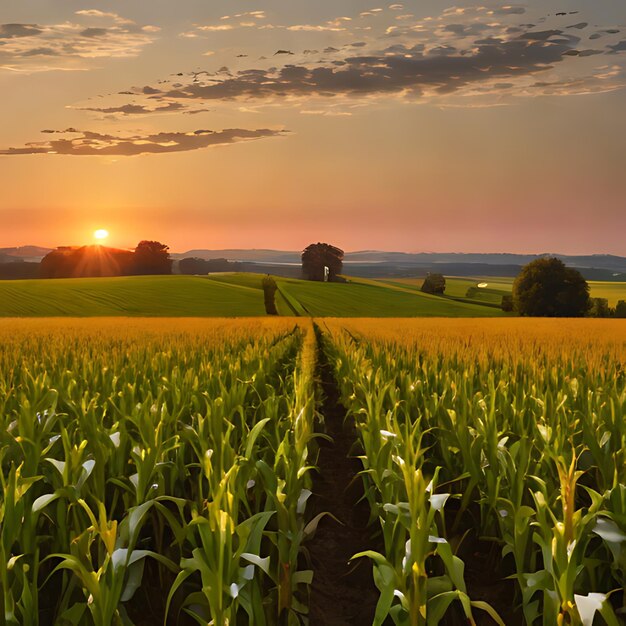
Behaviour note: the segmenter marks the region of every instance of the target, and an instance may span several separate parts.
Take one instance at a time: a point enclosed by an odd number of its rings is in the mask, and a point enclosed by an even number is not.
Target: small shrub
[[[421,291],[425,293],[441,295],[445,292],[446,283],[445,278],[442,274],[436,273],[429,273],[426,277],[422,286]]]
[[[608,304],[608,299],[604,298],[591,298],[590,301],[589,317],[602,318],[606,318],[611,316],[611,310]]]
[[[512,312],[514,309],[514,305],[513,296],[511,295],[503,295],[502,298],[501,303],[501,307],[502,311],[507,312]]]

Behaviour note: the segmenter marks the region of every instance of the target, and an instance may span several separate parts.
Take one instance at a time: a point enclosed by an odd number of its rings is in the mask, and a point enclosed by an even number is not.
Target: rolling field
[[[258,626],[311,623],[358,623],[340,619],[346,597],[354,598],[348,609],[372,608],[358,624],[421,626],[476,624],[480,626],[620,626],[626,604],[626,320],[439,319],[291,318],[205,319],[90,318],[0,319],[0,613],[7,625],[167,626],[254,624]],[[324,486],[336,482],[336,455],[350,456],[344,489],[328,492]],[[362,520],[358,545],[346,515],[355,510]],[[327,592],[322,620],[313,599],[320,584]],[[344,440],[343,453],[320,436],[329,432]],[[337,413],[327,412],[329,390],[338,397]],[[321,571],[334,577],[320,582]]]
[[[254,290],[193,276],[147,276],[135,277],[56,279],[12,281],[0,281],[0,317],[98,316],[194,316],[198,317],[241,316],[265,315],[262,295]]]
[[[245,273],[217,273],[206,276],[158,276],[0,281],[0,317],[128,316],[239,317],[265,315],[261,275]],[[416,278],[379,280],[352,278],[346,283],[322,283],[276,277],[278,288],[275,300],[280,316],[323,317],[499,317],[505,315],[500,309],[501,297],[511,291],[512,280],[496,278],[447,278],[446,296],[432,296],[421,292],[422,279]],[[612,307],[621,299],[626,299],[626,283],[590,282],[592,296],[608,298]],[[487,288],[476,287],[481,282],[487,282]]]
[[[473,304],[453,301],[412,290],[371,280],[351,278],[349,283],[317,283],[292,279],[276,278],[282,293],[296,301],[311,317],[431,317],[488,317],[502,315],[501,311]]]
[[[446,277],[446,296],[471,300],[475,300],[500,304],[501,296],[512,293],[513,278],[505,277]],[[609,306],[614,307],[618,300],[626,300],[626,282],[595,281],[589,282],[591,297],[608,299]],[[399,278],[380,280],[386,284],[399,284],[410,288],[420,290],[424,278]],[[477,288],[478,283],[487,283],[487,288]],[[473,290],[471,297],[466,296],[469,288]]]
[[[226,273],[207,276],[158,276],[0,281],[0,317],[105,316],[148,316],[221,317],[264,316],[265,312],[261,283],[262,275],[241,273]],[[356,279],[346,283],[320,283],[276,277],[279,289],[276,299],[279,315],[288,316],[437,317],[486,317],[502,315],[501,311],[477,303],[463,302],[423,294],[410,286]]]

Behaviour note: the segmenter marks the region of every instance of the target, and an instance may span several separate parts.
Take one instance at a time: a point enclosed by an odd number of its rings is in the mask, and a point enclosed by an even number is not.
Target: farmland
[[[255,624],[274,623],[279,612],[298,614],[304,607],[298,600],[311,574],[299,566],[300,545],[307,530],[304,524],[313,424],[310,328],[272,320],[238,323],[185,321],[125,323],[100,318],[96,323],[78,319],[69,323],[24,321],[1,325],[0,390],[2,489],[0,563],[4,624],[129,624],[186,623],[181,616],[195,615],[203,623],[234,624],[239,613]],[[162,597],[150,592],[158,587],[165,590]]]
[[[358,556],[372,560],[380,593],[379,616],[390,615],[396,624],[438,623],[455,602],[470,621],[485,612],[493,624],[619,624],[615,609],[626,603],[626,456],[626,383],[623,366],[626,361],[626,323],[541,322],[516,319],[482,323],[471,320],[450,322],[357,320],[328,322],[327,350],[340,385],[342,401],[355,420],[361,446],[367,498],[380,523],[383,539],[381,551],[365,550]],[[515,580],[513,589],[503,581]]]
[[[226,273],[207,276],[153,276],[0,281],[0,317],[100,316],[221,317],[264,316],[265,312],[260,274]],[[286,316],[415,316],[487,317],[502,315],[498,308],[489,308],[478,303],[458,302],[424,294],[416,290],[382,282],[353,279],[348,283],[328,284],[276,277],[279,288],[276,301],[279,314]]]
[[[240,317],[265,315],[261,275],[248,273],[218,273],[207,276],[158,276],[0,281],[0,317],[144,316],[161,317]],[[421,293],[422,278],[372,279],[349,278],[347,283],[319,283],[295,279],[275,277],[278,287],[276,302],[279,315],[309,317],[502,317],[501,304],[502,296],[511,293],[512,280],[504,278],[447,278],[445,297]],[[590,281],[591,296],[608,298],[611,307],[621,299],[626,300],[626,284]]]
[[[0,578],[3,616],[6,624],[137,624],[301,624],[345,624],[350,611],[371,608],[369,623],[417,626],[433,624],[580,625],[619,626],[626,599],[626,376],[626,323],[617,320],[437,319],[309,319],[269,317],[242,319],[9,319],[0,321],[0,460],[2,468]],[[361,518],[358,543],[350,538],[356,531],[344,518],[353,509]],[[330,608],[320,619],[320,596]]]
[[[446,296],[474,302],[490,303],[499,305],[503,295],[511,294],[514,279],[505,277],[479,277],[446,277]],[[591,298],[607,298],[609,306],[614,307],[619,300],[626,300],[626,283],[622,282],[588,280]],[[406,278],[383,280],[387,284],[397,284],[416,290],[420,289],[423,282],[423,278]],[[478,288],[478,284],[485,285]]]
[[[265,314],[262,297],[254,290],[191,276],[142,276],[134,277],[54,279],[9,281],[0,281],[0,317],[94,316],[205,316],[209,317],[228,316],[252,316]]]

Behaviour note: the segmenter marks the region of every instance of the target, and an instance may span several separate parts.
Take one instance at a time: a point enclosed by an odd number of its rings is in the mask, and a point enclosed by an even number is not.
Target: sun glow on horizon
[[[108,238],[109,236],[109,232],[105,229],[99,229],[95,231],[93,235],[96,240],[102,241]]]

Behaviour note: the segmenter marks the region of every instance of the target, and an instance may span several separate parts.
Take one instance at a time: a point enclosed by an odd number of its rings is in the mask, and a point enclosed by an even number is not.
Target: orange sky
[[[365,10],[356,2],[276,3],[182,1],[158,14],[137,0],[125,3],[97,2],[83,6],[73,0],[56,7],[42,0],[24,3],[11,0],[0,7],[0,111],[0,247],[32,244],[48,246],[90,243],[96,227],[110,230],[109,244],[128,248],[145,238],[162,240],[177,252],[195,248],[298,248],[323,239],[349,250],[561,252],[626,254],[625,97],[626,7],[616,0],[570,2],[565,16],[554,15],[563,3],[535,2],[519,5],[457,3],[455,10],[437,2],[382,4]]]

